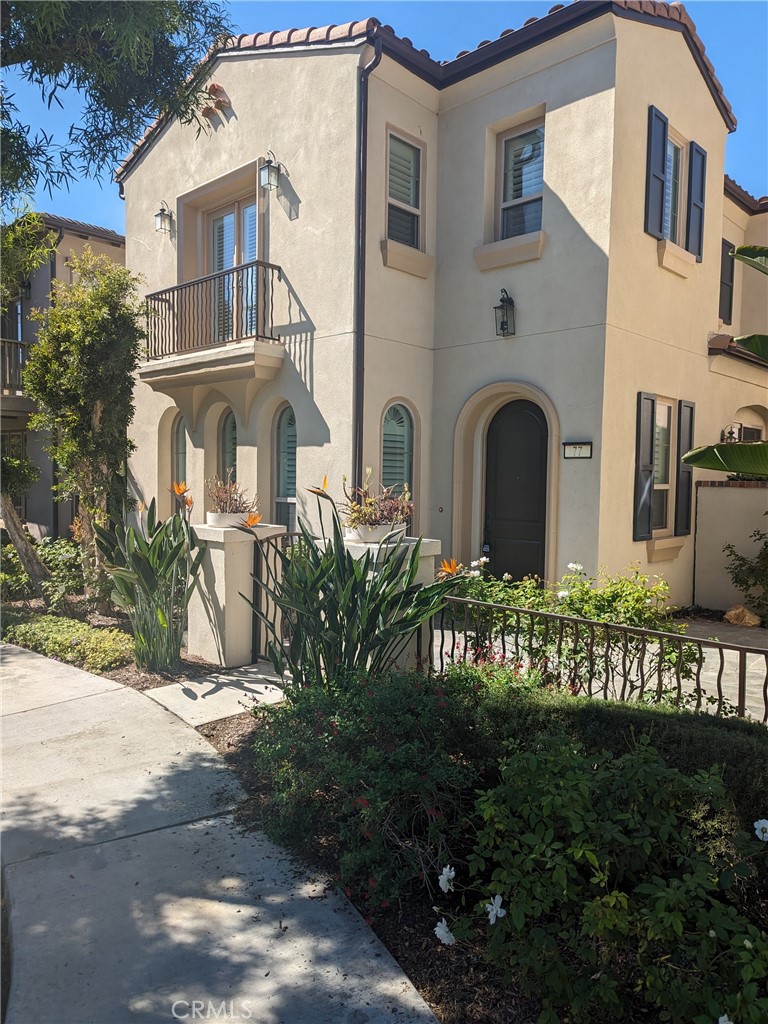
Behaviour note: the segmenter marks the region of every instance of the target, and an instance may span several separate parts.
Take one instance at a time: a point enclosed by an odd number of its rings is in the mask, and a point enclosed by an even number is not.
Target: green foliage
[[[768,1010],[764,981],[768,967],[768,935],[739,914],[728,901],[738,874],[749,873],[741,859],[750,840],[741,834],[717,845],[699,823],[717,821],[727,828],[728,806],[723,784],[715,770],[687,776],[668,766],[646,740],[619,757],[590,753],[558,739],[542,737],[536,751],[512,747],[501,763],[499,783],[479,796],[475,810],[476,843],[467,865],[473,879],[464,897],[475,912],[460,916],[452,932],[459,938],[472,934],[477,918],[484,919],[489,957],[527,992],[542,999],[541,1024],[555,1024],[564,1013],[571,1022],[606,1022],[619,1020],[640,1007],[653,1008],[654,1020],[710,1022],[727,1012],[734,1021],[762,1022]]]
[[[10,495],[13,499],[18,500],[24,496],[40,477],[40,470],[26,458],[17,458],[4,455],[1,460],[0,477],[0,485],[2,493]]]
[[[31,4],[22,0],[4,0],[2,7],[2,65],[39,88],[46,103],[60,102],[57,93],[76,88],[84,105],[81,123],[70,127],[67,140],[59,144],[43,131],[32,134],[28,125],[19,120],[12,95],[4,90],[0,107],[0,140],[2,151],[2,183],[7,202],[20,193],[31,193],[41,178],[51,186],[60,186],[84,175],[98,175],[105,168],[114,166],[156,116],[199,121],[197,112],[208,96],[205,87],[207,50],[230,30],[223,5],[205,0],[145,0],[140,4],[127,0],[112,0],[109,4],[65,1]]]
[[[291,843],[305,850],[322,837],[324,844],[333,843],[338,852],[341,881],[372,905],[395,898],[419,876],[428,881],[459,840],[464,808],[468,808],[477,775],[474,768],[453,755],[449,726],[451,697],[441,681],[414,673],[359,676],[349,688],[335,693],[316,686],[291,690],[291,701],[261,708],[256,714],[261,724],[255,749],[256,764],[270,783],[273,808],[267,826],[278,841]]]
[[[55,281],[55,304],[33,316],[40,324],[37,343],[31,348],[23,378],[26,395],[39,406],[29,425],[31,429],[49,432],[52,439],[47,449],[58,466],[60,482],[56,490],[60,498],[79,496],[82,511],[94,517],[103,517],[113,480],[135,447],[125,433],[133,417],[133,373],[138,363],[140,342],[144,337],[142,304],[136,299],[137,278],[105,256],[96,256],[87,246],[82,256],[69,258],[74,282]]]
[[[756,554],[751,558],[738,552],[732,544],[726,544],[723,549],[728,556],[726,568],[734,586],[744,594],[747,602],[761,618],[763,625],[768,624],[768,533],[757,529],[750,535],[754,542],[759,545]]]
[[[768,274],[768,247],[761,245],[742,245],[736,247],[731,254],[735,260],[739,260],[756,270],[764,274]]]
[[[20,617],[6,614],[3,623],[3,639],[49,657],[95,672],[103,672],[130,663],[134,655],[134,640],[123,631],[112,628],[96,628],[78,620],[46,614]]]
[[[268,542],[276,557],[263,559],[271,578],[265,590],[281,611],[290,638],[285,646],[270,619],[254,606],[254,610],[274,637],[267,645],[271,661],[280,675],[288,668],[295,684],[324,686],[330,690],[345,687],[356,673],[367,670],[375,674],[387,669],[404,650],[420,624],[438,612],[456,581],[452,579],[423,586],[416,582],[421,541],[411,546],[400,541],[392,546],[383,543],[360,558],[353,557],[345,547],[341,523],[335,504],[323,490],[317,493],[331,504],[332,534],[318,542],[300,520],[302,541],[298,551],[287,554],[274,542]],[[269,567],[278,564],[277,574]]]
[[[0,311],[5,312],[9,304],[19,293],[20,282],[30,278],[31,274],[48,260],[55,250],[56,240],[56,232],[47,231],[41,217],[38,213],[14,211],[9,222],[0,226]]]
[[[755,442],[725,442],[693,449],[682,456],[682,461],[697,468],[732,473],[757,479],[768,479],[768,441],[759,441]]]
[[[113,582],[112,600],[127,612],[134,632],[137,666],[154,671],[165,671],[177,665],[180,655],[186,613],[207,544],[199,541],[187,518],[186,507],[164,521],[157,521],[154,499],[147,510],[146,524],[140,511],[138,529],[119,521],[108,528],[97,527],[97,543],[106,560],[105,567]]]
[[[45,567],[49,570],[50,576],[43,584],[51,610],[64,608],[69,597],[83,593],[84,583],[81,553],[78,545],[65,539],[45,538],[33,545],[36,553]],[[2,569],[0,573],[0,599],[4,602],[10,601],[27,600],[33,597],[33,591],[28,577],[14,548],[9,545],[2,549]]]

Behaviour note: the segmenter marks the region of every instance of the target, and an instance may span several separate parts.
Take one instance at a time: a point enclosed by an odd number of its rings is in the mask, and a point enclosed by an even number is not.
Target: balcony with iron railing
[[[26,363],[27,353],[27,346],[25,342],[2,338],[0,342],[0,386],[3,396],[19,396],[23,394],[22,372]]]
[[[284,348],[275,324],[278,287],[284,282],[280,266],[257,260],[146,295],[147,339],[146,361],[139,367],[139,378],[156,390],[169,395],[181,406],[189,389],[204,387],[222,387],[249,382],[249,395],[279,372],[284,359]]]

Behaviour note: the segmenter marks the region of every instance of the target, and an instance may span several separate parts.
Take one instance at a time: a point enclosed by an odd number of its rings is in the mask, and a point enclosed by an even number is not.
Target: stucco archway
[[[532,402],[543,411],[548,429],[546,537],[545,575],[549,579],[556,578],[557,542],[558,477],[560,444],[560,426],[555,406],[546,394],[532,385],[518,381],[505,381],[488,385],[475,392],[465,403],[457,418],[454,436],[453,457],[452,554],[466,564],[480,555],[482,540],[483,509],[485,490],[485,452],[488,427],[495,414],[508,403],[520,399]]]

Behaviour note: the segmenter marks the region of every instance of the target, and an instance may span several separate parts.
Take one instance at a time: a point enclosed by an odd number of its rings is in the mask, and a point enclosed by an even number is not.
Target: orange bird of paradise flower
[[[307,488],[309,492],[318,495],[322,495],[327,493],[328,481],[328,475],[325,473],[322,483],[320,487],[311,487]]]
[[[190,496],[192,495],[187,495],[185,498],[185,504],[188,509],[192,508],[194,504],[194,499]]]
[[[441,571],[447,575],[455,575],[458,571],[458,564],[456,558],[452,558],[449,560],[441,560]]]
[[[188,489],[186,482],[182,481],[178,483],[173,481],[173,492],[178,496],[182,496],[187,493]]]
[[[242,520],[240,525],[246,528],[250,528],[255,526],[259,524],[262,520],[262,515],[255,513],[250,513],[247,518]]]

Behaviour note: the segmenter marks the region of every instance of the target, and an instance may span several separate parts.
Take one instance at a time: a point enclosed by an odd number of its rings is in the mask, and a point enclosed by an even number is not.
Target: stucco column
[[[284,526],[260,525],[253,531],[196,525],[195,531],[200,540],[206,541],[208,546],[202,562],[198,585],[191,598],[188,611],[188,653],[224,667],[235,667],[250,664],[252,660],[253,611],[245,596],[251,598],[253,591],[254,544],[256,539],[265,540],[287,532]]]

